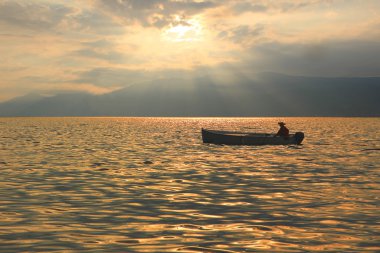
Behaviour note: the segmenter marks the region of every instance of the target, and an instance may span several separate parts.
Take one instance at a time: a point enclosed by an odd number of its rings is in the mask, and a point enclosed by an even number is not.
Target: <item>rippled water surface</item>
[[[380,180],[380,118],[284,118],[291,131],[304,131],[306,138],[301,146],[221,146],[201,143],[200,128],[239,130],[258,132],[276,132],[278,118],[0,118],[0,252],[209,252],[379,252],[380,230],[379,212]]]

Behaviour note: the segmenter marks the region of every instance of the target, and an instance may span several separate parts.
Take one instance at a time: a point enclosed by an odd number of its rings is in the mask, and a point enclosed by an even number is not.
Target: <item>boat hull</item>
[[[202,139],[204,143],[210,143],[224,145],[278,145],[301,144],[304,138],[304,134],[302,132],[298,132],[285,137],[283,136],[276,136],[273,134],[249,133],[226,131],[222,131],[202,129]]]

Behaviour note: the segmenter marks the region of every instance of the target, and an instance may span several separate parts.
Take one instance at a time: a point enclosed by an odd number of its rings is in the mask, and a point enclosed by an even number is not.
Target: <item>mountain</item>
[[[243,76],[235,77],[233,82],[229,81],[216,81],[209,77],[194,79],[161,79],[128,87],[114,92],[102,95],[94,95],[83,93],[60,94],[49,97],[45,97],[35,94],[17,98],[0,104],[0,116],[380,116],[380,77],[356,78],[331,78],[290,76],[272,73],[262,73],[254,80],[248,79]]]

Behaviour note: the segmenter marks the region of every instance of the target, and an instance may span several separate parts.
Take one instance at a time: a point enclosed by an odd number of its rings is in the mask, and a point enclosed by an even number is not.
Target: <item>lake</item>
[[[0,118],[0,252],[206,252],[210,253],[231,252],[379,252],[380,230],[379,207],[380,183],[380,118]],[[304,131],[305,137],[302,145],[278,146],[231,146],[203,144],[200,132],[202,128],[264,132],[277,132],[277,121],[285,121],[291,132]]]

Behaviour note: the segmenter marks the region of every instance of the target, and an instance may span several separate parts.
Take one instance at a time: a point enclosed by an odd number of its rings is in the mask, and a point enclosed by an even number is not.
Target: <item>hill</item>
[[[233,83],[226,81],[216,81],[208,77],[193,79],[161,79],[146,83],[136,84],[114,92],[102,95],[95,95],[84,93],[68,93],[45,97],[35,94],[17,98],[0,104],[0,116],[380,116],[380,77],[356,78],[338,78],[304,77],[290,76],[272,73],[262,73],[254,81],[243,77],[237,77]]]

